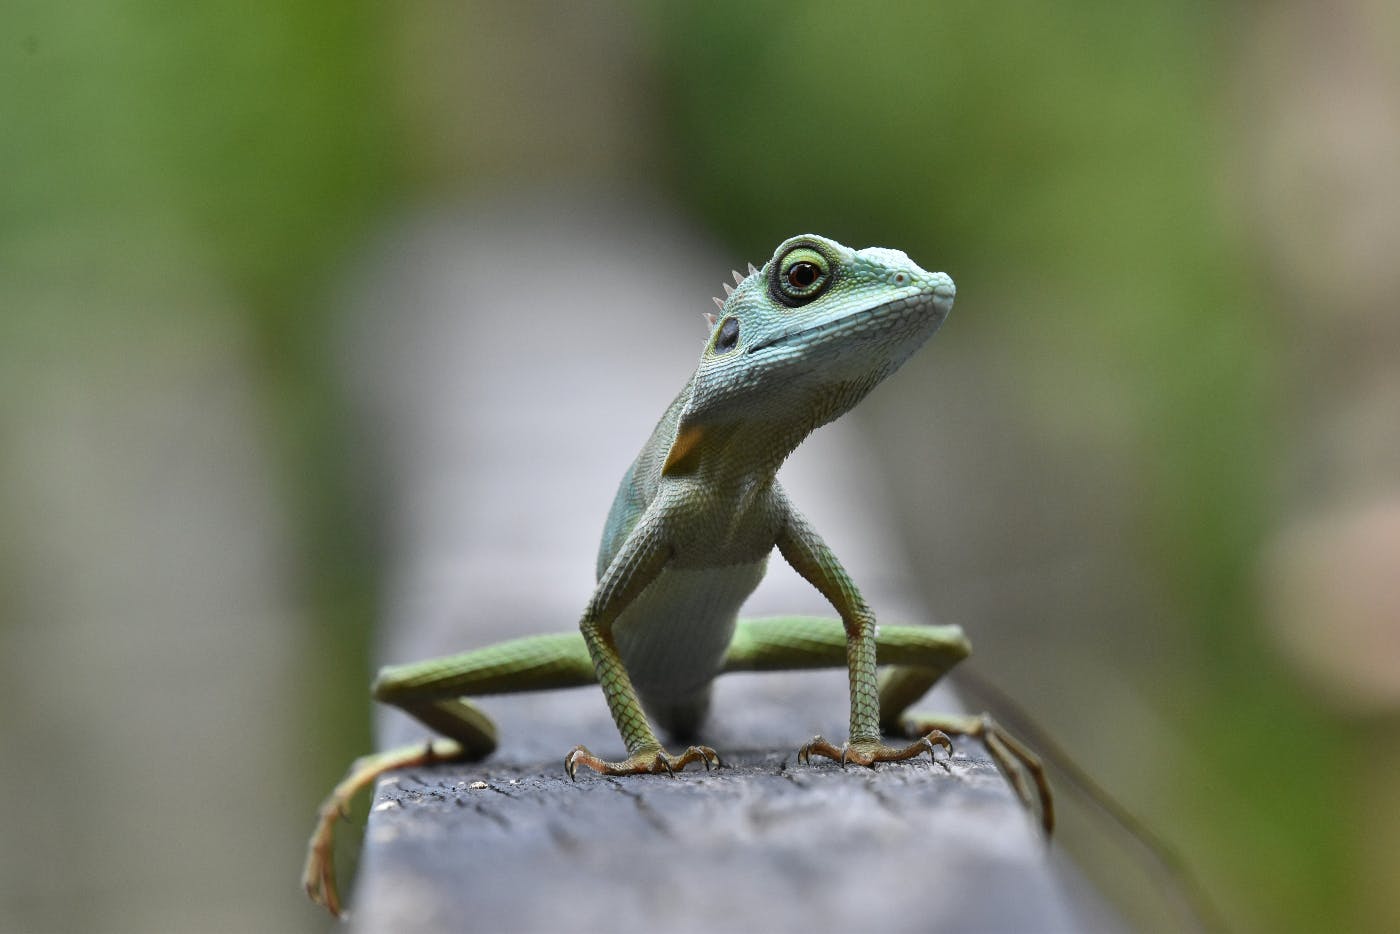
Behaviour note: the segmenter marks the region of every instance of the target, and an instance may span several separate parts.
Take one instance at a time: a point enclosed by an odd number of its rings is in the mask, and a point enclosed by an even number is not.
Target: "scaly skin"
[[[952,748],[947,732],[980,736],[1027,805],[1038,809],[1048,832],[1052,818],[1049,792],[1035,756],[983,717],[899,718],[905,708],[969,651],[957,627],[888,627],[878,631],[873,613],[828,546],[789,501],[775,478],[779,466],[809,433],[845,413],[919,348],[939,328],[953,304],[954,286],[948,275],[924,271],[900,251],[876,248],[855,251],[826,238],[805,234],[782,243],[764,268],[734,275],[696,370],[665,413],[620,485],[604,529],[597,563],[598,583],[574,635],[528,639],[381,672],[373,693],[457,742],[450,748],[414,746],[361,760],[322,806],[303,881],[311,898],[338,913],[331,849],[334,823],[354,794],[394,767],[447,758],[480,758],[495,748],[494,726],[464,695],[570,686],[597,680],[628,752],[624,761],[608,762],[578,745],[564,759],[571,778],[581,766],[609,775],[672,773],[693,763],[720,764],[715,750],[699,745],[671,755],[655,736],[648,715],[674,735],[692,735],[705,719],[711,681],[723,671],[845,665],[850,686],[850,738],[839,748],[817,737],[799,750],[800,761],[815,755],[867,766]],[[840,621],[803,618],[738,621],[738,608],[756,587],[774,548],[836,608]],[[877,681],[876,658],[899,666]],[[915,741],[886,746],[881,729]]]

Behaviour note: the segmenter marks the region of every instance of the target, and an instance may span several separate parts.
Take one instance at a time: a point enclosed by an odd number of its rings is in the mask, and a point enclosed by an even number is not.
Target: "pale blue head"
[[[798,423],[808,431],[842,414],[913,354],[939,327],[953,306],[955,287],[949,275],[923,270],[901,251],[874,247],[856,251],[827,238],[806,233],[781,243],[768,263],[741,280],[721,305],[692,383],[692,394],[682,416],[688,422],[726,421],[734,417],[777,424]]]

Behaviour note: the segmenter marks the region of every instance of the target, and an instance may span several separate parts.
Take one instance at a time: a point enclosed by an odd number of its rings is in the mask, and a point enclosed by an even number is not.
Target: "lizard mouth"
[[[914,312],[934,303],[938,297],[935,293],[927,292],[898,299],[844,316],[801,328],[795,328],[766,339],[750,346],[745,353],[751,354],[799,339],[808,339],[852,328],[859,328],[868,322],[892,313],[891,325],[907,318],[910,312]]]

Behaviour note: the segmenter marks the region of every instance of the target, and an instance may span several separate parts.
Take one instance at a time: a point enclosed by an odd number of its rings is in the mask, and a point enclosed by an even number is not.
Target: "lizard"
[[[713,748],[694,744],[672,754],[658,739],[649,717],[675,739],[690,743],[707,717],[712,680],[724,672],[845,666],[849,683],[849,739],[839,747],[817,735],[798,749],[800,764],[818,756],[864,767],[953,749],[949,734],[980,738],[1026,808],[1038,814],[1047,836],[1055,824],[1052,798],[1039,757],[985,714],[906,715],[907,708],[971,651],[958,625],[877,626],[875,615],[828,545],[789,500],[775,476],[781,464],[810,433],[848,411],[917,351],[947,319],[957,290],[947,273],[925,271],[899,250],[875,247],[858,250],[806,233],[781,242],[768,262],[725,283],[698,365],[622,478],[602,533],[596,566],[597,584],[575,632],[520,638],[456,655],[381,669],[372,686],[373,698],[400,708],[444,737],[360,758],[323,802],[309,847],[302,883],[311,899],[338,916],[341,910],[333,860],[334,829],[355,795],[389,770],[485,757],[497,747],[496,727],[468,696],[599,684],[628,754],[619,761],[604,760],[579,744],[563,760],[570,779],[582,768],[607,775],[670,774],[697,763],[708,769],[723,764]],[[740,607],[756,587],[774,549],[836,609],[839,619],[811,617],[738,618]],[[886,733],[909,741],[887,745]]]

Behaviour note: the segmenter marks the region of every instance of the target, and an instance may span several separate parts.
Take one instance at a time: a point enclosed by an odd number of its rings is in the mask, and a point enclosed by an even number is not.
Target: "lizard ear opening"
[[[727,354],[737,346],[740,332],[740,325],[738,319],[732,316],[723,319],[711,345],[711,352],[715,355]]]

